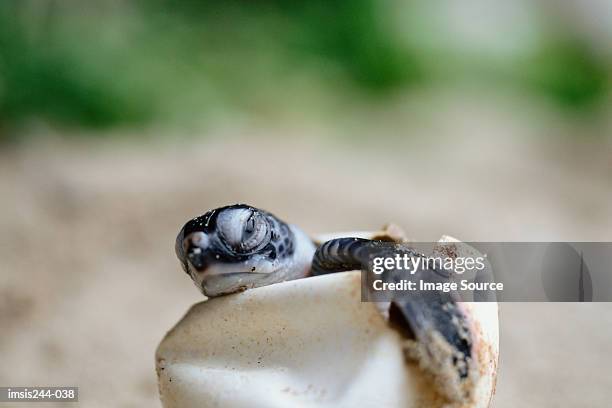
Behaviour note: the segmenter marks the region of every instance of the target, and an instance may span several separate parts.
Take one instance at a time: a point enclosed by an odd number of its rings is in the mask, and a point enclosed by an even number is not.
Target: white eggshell
[[[156,362],[161,400],[164,408],[216,407],[450,407],[416,363],[405,358],[400,334],[389,326],[375,304],[361,302],[361,275],[358,270],[284,282],[212,299],[194,305],[165,337],[157,349]],[[460,407],[488,407],[494,391],[497,370],[498,338],[497,303],[464,303],[473,331],[479,375],[474,385],[473,401]]]

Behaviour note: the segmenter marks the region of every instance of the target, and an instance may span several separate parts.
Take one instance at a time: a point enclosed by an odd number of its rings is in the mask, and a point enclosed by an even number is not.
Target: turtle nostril
[[[198,271],[202,271],[206,268],[206,264],[205,257],[201,248],[197,247],[192,247],[189,251],[187,256],[191,265]]]
[[[203,271],[206,267],[206,253],[209,243],[209,238],[204,232],[195,232],[190,234],[184,239],[183,244],[188,259],[191,264],[197,271]]]

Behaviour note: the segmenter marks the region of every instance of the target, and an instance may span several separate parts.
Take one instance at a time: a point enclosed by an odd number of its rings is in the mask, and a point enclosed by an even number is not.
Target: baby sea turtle
[[[212,210],[187,222],[177,236],[175,250],[182,267],[205,296],[214,297],[289,280],[330,273],[368,268],[368,260],[371,254],[390,250],[408,253],[412,256],[420,256],[406,244],[397,244],[392,247],[381,245],[381,240],[350,237],[335,238],[320,244],[311,239],[297,227],[286,223],[270,213],[245,204],[236,204]],[[470,398],[469,391],[476,370],[474,366],[474,340],[467,313],[453,293],[435,292],[417,292],[413,295],[392,301],[389,310],[389,318],[412,342],[410,352],[433,377],[443,395],[454,401],[465,401]]]
[[[243,204],[236,204],[212,210],[187,222],[177,236],[175,250],[183,269],[191,278],[204,295],[212,297],[308,276],[316,247],[312,240],[297,227],[287,224],[268,212]]]

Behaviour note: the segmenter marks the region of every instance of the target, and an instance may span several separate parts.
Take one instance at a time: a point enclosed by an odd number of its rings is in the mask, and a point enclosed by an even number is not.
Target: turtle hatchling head
[[[305,276],[309,269],[314,251],[314,246],[304,233],[295,227],[285,223],[269,213],[244,204],[238,204],[212,210],[187,222],[177,236],[175,250],[183,269],[205,295],[211,297]]]

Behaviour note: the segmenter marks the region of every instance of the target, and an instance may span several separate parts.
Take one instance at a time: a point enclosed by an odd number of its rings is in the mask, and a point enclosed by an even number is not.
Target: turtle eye
[[[250,218],[249,218],[245,224],[243,233],[243,237],[250,235],[255,231],[255,220],[252,214]]]
[[[252,209],[246,209],[243,208],[227,210],[220,214],[218,220],[219,233],[224,243],[234,252],[244,254],[252,252],[266,245],[270,239],[271,235],[271,230],[270,225],[263,214]]]
[[[241,252],[249,252],[258,248],[269,241],[270,231],[270,226],[263,216],[259,213],[253,212],[249,218],[244,223],[240,248]]]

